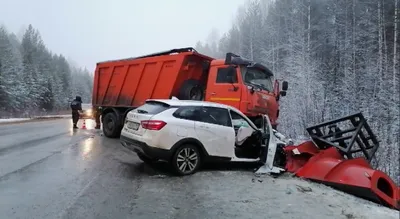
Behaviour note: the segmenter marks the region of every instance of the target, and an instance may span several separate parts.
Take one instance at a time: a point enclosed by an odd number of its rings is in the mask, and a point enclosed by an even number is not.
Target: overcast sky
[[[107,0],[0,0],[0,23],[6,26],[8,30],[18,34],[21,30],[31,24],[40,31],[42,37],[49,49],[57,53],[62,53],[68,58],[74,60],[79,66],[88,68],[92,72],[96,62],[111,59],[125,58],[180,47],[194,46],[197,40],[205,40],[212,28],[217,28],[221,34],[229,28],[233,21],[238,7],[246,1],[244,0]]]

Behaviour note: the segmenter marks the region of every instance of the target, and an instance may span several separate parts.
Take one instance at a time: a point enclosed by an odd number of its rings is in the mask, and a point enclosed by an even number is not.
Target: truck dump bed
[[[213,58],[208,57],[198,53],[192,48],[185,48],[181,49],[175,49],[167,51],[134,58],[108,61],[97,63],[94,78],[92,102],[93,107],[103,106],[122,107],[136,107],[142,105],[146,99],[155,98],[170,98],[177,95],[181,84],[186,80],[190,78],[201,80],[204,76],[203,73],[207,72],[204,68]]]

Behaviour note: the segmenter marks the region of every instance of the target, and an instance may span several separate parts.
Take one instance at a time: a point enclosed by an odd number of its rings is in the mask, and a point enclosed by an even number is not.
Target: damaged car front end
[[[270,121],[268,115],[261,115],[255,119],[255,123],[258,129],[250,131],[248,127],[239,127],[236,137],[236,146],[240,143],[246,138],[251,139],[247,141],[250,141],[255,138],[260,140],[257,141],[260,145],[259,157],[259,161],[262,165],[256,172],[256,174],[279,174],[285,172],[286,158],[286,154],[284,150],[285,147],[294,144],[292,140],[285,137],[284,135],[273,129]]]

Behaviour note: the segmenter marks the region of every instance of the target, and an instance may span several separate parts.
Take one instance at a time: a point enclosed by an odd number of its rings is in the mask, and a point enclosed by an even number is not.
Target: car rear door
[[[199,116],[197,121],[195,121],[195,128],[198,139],[202,142],[209,155],[214,156],[221,157],[225,157],[234,158],[235,132],[232,126],[231,120],[227,109],[215,107],[204,106],[200,108]]]

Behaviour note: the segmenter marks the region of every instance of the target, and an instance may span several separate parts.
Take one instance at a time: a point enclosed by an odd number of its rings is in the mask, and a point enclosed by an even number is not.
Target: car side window
[[[231,80],[230,82],[228,76],[229,72],[229,68],[219,68],[217,72],[216,83],[227,83],[231,84]],[[238,83],[238,81],[237,77],[234,77],[233,79],[233,83]]]
[[[246,127],[251,127],[250,125],[244,117],[237,113],[231,110],[230,111],[230,115],[231,113],[233,127],[236,129],[238,129],[243,126]]]
[[[178,108],[173,114],[173,116],[177,118],[191,120],[195,121],[199,121],[200,120],[200,116],[201,106],[185,106]]]
[[[200,121],[202,122],[219,125],[223,126],[232,127],[232,125],[228,110],[223,108],[213,107],[202,107],[202,109],[200,113]]]

